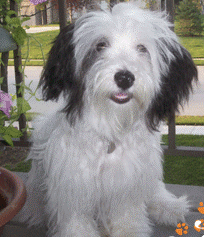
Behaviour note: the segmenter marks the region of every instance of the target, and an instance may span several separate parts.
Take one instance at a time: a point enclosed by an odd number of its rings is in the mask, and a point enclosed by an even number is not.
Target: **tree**
[[[197,6],[197,4],[191,0],[184,0],[180,2],[177,9],[176,10],[176,20],[177,22],[175,26],[175,30],[177,34],[187,36],[201,35],[201,34],[203,30],[201,15],[201,13]]]

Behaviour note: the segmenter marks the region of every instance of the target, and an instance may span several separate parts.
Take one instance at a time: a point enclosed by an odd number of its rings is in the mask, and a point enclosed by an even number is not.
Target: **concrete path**
[[[187,126],[177,125],[176,128],[176,132],[177,136],[179,134],[183,134],[188,135],[186,134],[197,135],[204,135],[204,126]],[[168,134],[168,126],[166,125],[164,125],[160,127],[160,132],[163,134]]]
[[[32,27],[28,29],[26,29],[26,33],[38,33],[48,31],[58,30],[61,28],[58,26],[49,26],[51,27],[47,26],[45,27]]]

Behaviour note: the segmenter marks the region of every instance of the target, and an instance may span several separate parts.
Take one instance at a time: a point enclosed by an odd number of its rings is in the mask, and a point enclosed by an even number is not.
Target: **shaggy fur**
[[[192,81],[197,79],[197,71],[189,53],[179,43],[175,34],[169,29],[170,25],[164,14],[143,10],[130,3],[121,3],[113,7],[112,12],[97,11],[88,13],[81,17],[73,24],[65,28],[56,39],[52,48],[41,78],[41,84],[45,100],[56,100],[63,94],[66,104],[62,111],[58,111],[38,119],[34,127],[33,144],[29,158],[33,160],[32,166],[27,184],[28,200],[22,212],[22,220],[28,221],[30,225],[47,225],[48,231],[47,236],[64,237],[106,236],[117,237],[128,236],[147,237],[151,235],[151,222],[149,217],[159,223],[163,223],[172,225],[184,220],[184,216],[188,211],[189,205],[185,196],[178,198],[166,190],[162,178],[162,151],[160,145],[160,135],[157,131],[160,122],[172,111],[177,110],[182,101],[187,99],[192,86]]]

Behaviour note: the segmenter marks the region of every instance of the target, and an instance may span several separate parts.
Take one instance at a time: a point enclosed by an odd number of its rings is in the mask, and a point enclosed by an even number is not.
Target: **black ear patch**
[[[156,95],[151,104],[147,113],[147,123],[151,129],[156,130],[157,127],[160,121],[165,119],[173,111],[178,111],[179,104],[180,106],[184,100],[188,100],[189,94],[192,90],[192,82],[193,80],[197,81],[197,70],[189,52],[185,48],[181,47],[182,54],[174,49],[170,49],[175,58],[171,61],[169,67],[169,71],[167,75],[163,75],[161,79],[161,87],[160,91]]]
[[[41,77],[40,86],[42,86],[43,92],[43,97],[46,101],[49,100],[57,100],[60,94],[64,91],[72,87],[73,83],[73,78],[75,66],[74,55],[74,47],[72,44],[72,39],[73,35],[74,25],[70,25],[64,28],[60,33],[55,40],[52,48],[49,53],[47,62],[45,66]]]
[[[84,90],[83,82],[76,78],[75,71],[76,61],[74,55],[74,46],[73,42],[74,24],[70,24],[62,30],[55,40],[54,44],[49,53],[47,62],[45,66],[41,77],[40,86],[42,87],[43,97],[44,101],[53,100],[57,101],[61,92],[68,101],[67,105],[62,112],[67,112],[67,116],[72,124],[77,117],[76,116],[81,114],[81,112],[83,105],[82,99]]]

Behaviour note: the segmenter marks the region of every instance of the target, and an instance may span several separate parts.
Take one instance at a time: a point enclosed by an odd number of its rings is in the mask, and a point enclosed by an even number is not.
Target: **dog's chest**
[[[98,165],[97,170],[99,171],[98,176],[103,176],[108,174],[109,177],[113,176],[114,177],[123,175],[127,176],[126,172],[130,174],[133,167],[134,160],[136,159],[138,155],[137,152],[134,147],[129,145],[129,147],[126,143],[122,144],[117,144],[113,142],[109,142],[103,149],[103,152],[100,153],[98,157]]]

